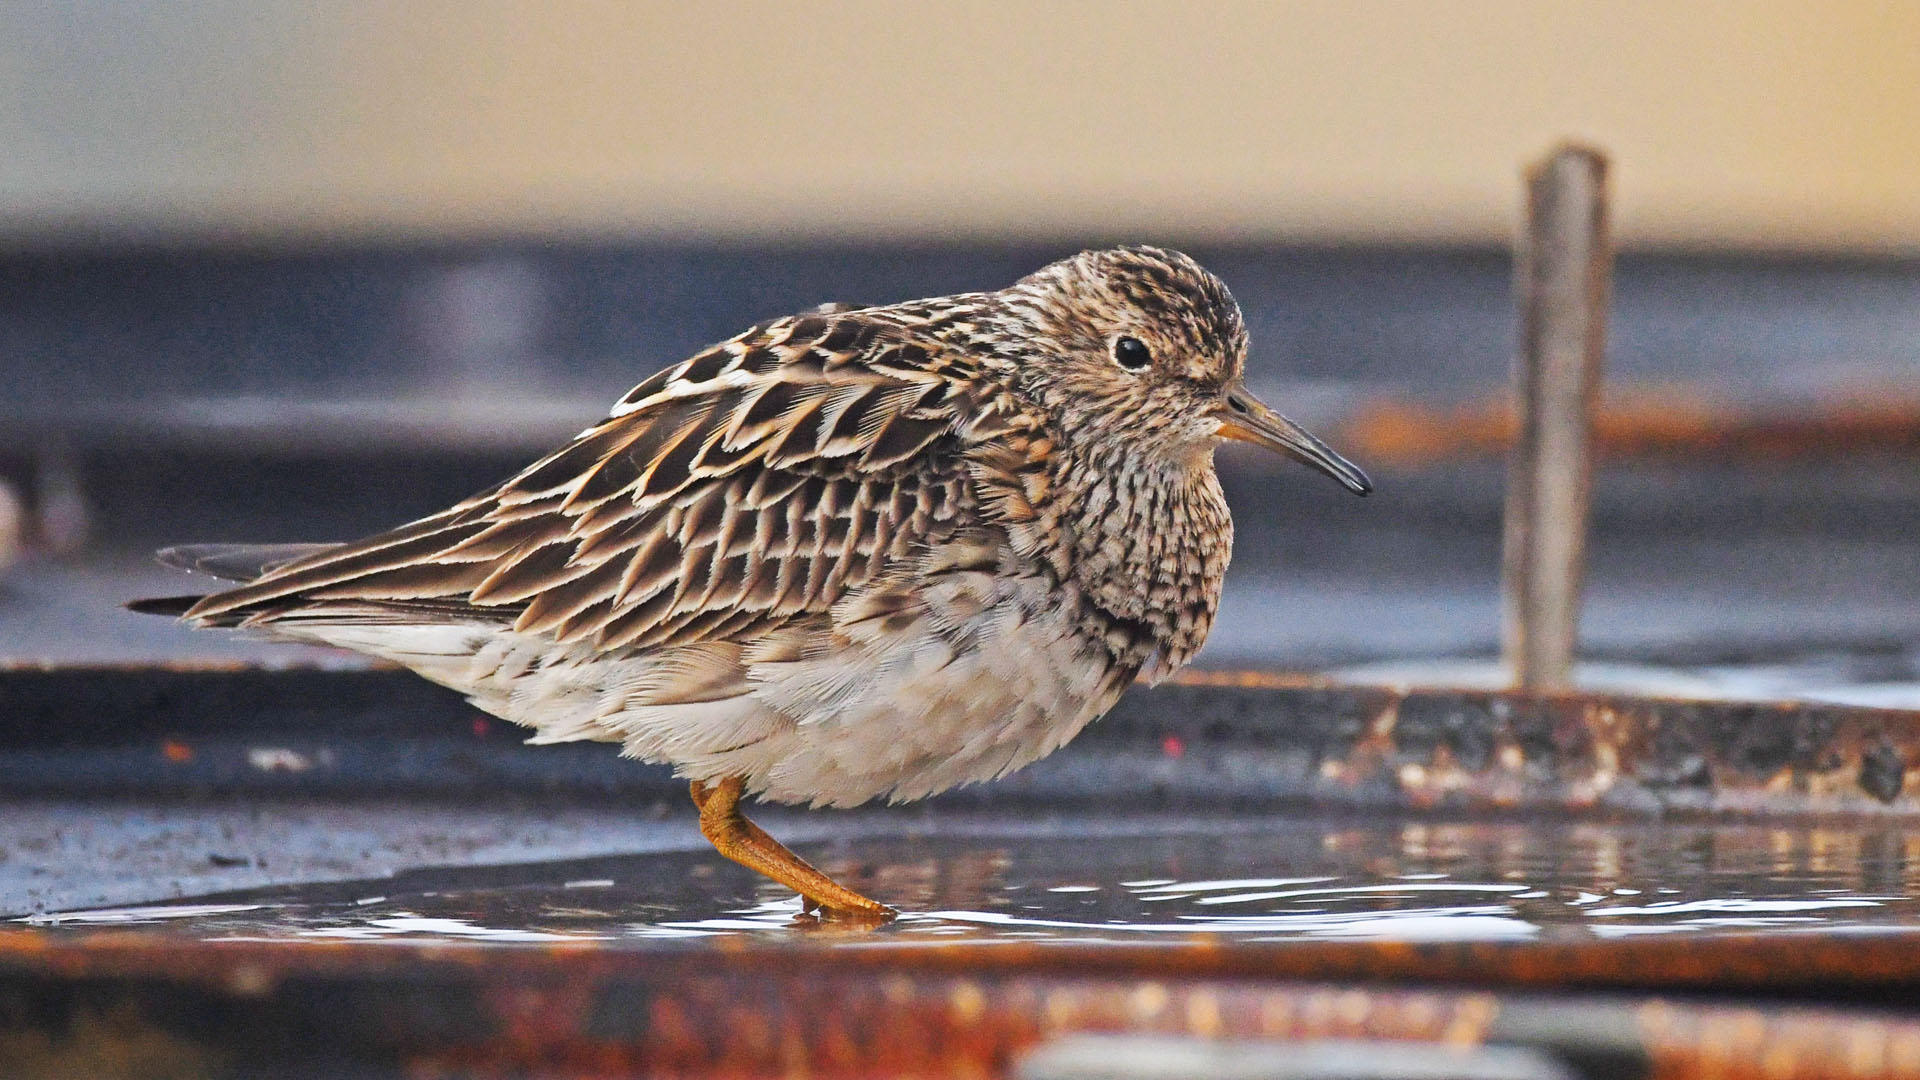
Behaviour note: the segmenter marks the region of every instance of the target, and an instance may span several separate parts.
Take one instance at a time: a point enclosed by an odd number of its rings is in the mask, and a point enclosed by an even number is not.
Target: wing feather
[[[797,616],[821,611],[920,544],[936,543],[955,528],[973,499],[968,450],[994,433],[982,424],[976,367],[870,309],[778,320],[704,352],[639,384],[603,421],[498,487],[434,516],[357,543],[322,549],[194,606],[189,619],[260,624],[323,615],[309,605],[390,615],[400,603],[447,618],[508,619],[520,631],[631,649],[765,632]]]

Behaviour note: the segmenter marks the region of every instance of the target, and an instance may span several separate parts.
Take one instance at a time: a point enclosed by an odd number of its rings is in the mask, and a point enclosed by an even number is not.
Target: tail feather
[[[128,610],[140,613],[176,617],[182,616],[203,597],[199,595],[185,595],[168,597],[146,598],[130,601],[125,606]]]
[[[156,559],[165,566],[231,581],[249,582],[293,562],[342,546],[334,543],[246,544],[236,543],[215,543],[172,546],[156,552]],[[139,613],[182,618],[207,595],[201,594],[137,599],[126,604],[127,609]],[[245,619],[244,615],[208,623],[214,626],[236,626]]]
[[[333,624],[407,626],[421,624],[511,623],[518,614],[519,607],[477,608],[463,600],[450,598],[393,599],[389,600],[317,599],[295,592],[201,614],[192,612],[208,595],[193,595],[145,598],[129,602],[126,607],[134,612],[174,617],[190,617],[191,622],[204,627],[255,627],[270,623],[277,632],[299,635],[306,626]],[[156,554],[166,566],[248,584],[294,563],[345,546],[338,544],[202,544],[169,547]],[[211,596],[228,596],[216,590]]]

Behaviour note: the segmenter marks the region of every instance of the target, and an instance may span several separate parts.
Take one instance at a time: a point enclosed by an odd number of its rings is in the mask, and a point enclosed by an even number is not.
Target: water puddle
[[[1142,941],[1170,935],[1226,935],[1239,940],[1354,939],[1421,941],[1605,939],[1649,934],[1786,933],[1920,935],[1920,838],[1891,825],[1710,825],[1483,822],[1449,823],[1312,818],[1079,820],[1066,817],[1038,822],[921,820],[926,832],[802,848],[802,854],[854,885],[910,912],[877,934],[902,939]],[[646,943],[669,939],[793,933],[797,905],[791,895],[703,851],[488,869],[417,872],[373,883],[264,889],[177,905],[48,914],[25,920],[50,932],[127,925],[209,939],[483,942],[487,944]]]

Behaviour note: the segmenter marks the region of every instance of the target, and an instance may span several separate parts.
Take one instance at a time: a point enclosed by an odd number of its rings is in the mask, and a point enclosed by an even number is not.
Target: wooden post
[[[1510,468],[1505,517],[1503,654],[1518,687],[1536,691],[1570,686],[1582,587],[1591,475],[1590,443],[1601,378],[1612,261],[1606,197],[1607,158],[1597,150],[1567,143],[1525,171],[1527,222],[1517,245],[1515,287],[1519,324],[1515,377],[1519,428]]]

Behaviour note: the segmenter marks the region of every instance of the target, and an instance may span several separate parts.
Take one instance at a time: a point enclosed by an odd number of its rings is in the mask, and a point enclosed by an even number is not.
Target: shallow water
[[[1344,818],[1087,820],[1068,817],[1015,824],[1003,820],[921,820],[921,832],[799,848],[802,854],[849,883],[910,912],[878,933],[901,940],[1010,939],[1137,941],[1174,934],[1229,934],[1239,940],[1356,939],[1423,941],[1604,939],[1649,934],[1785,933],[1920,934],[1920,838],[1891,825],[1431,822]],[[49,930],[144,925],[204,939],[464,940],[503,944],[584,941],[641,943],[719,935],[776,935],[791,932],[798,906],[792,895],[702,850],[487,869],[417,872],[375,882],[268,889],[172,905],[59,913],[24,920]]]

